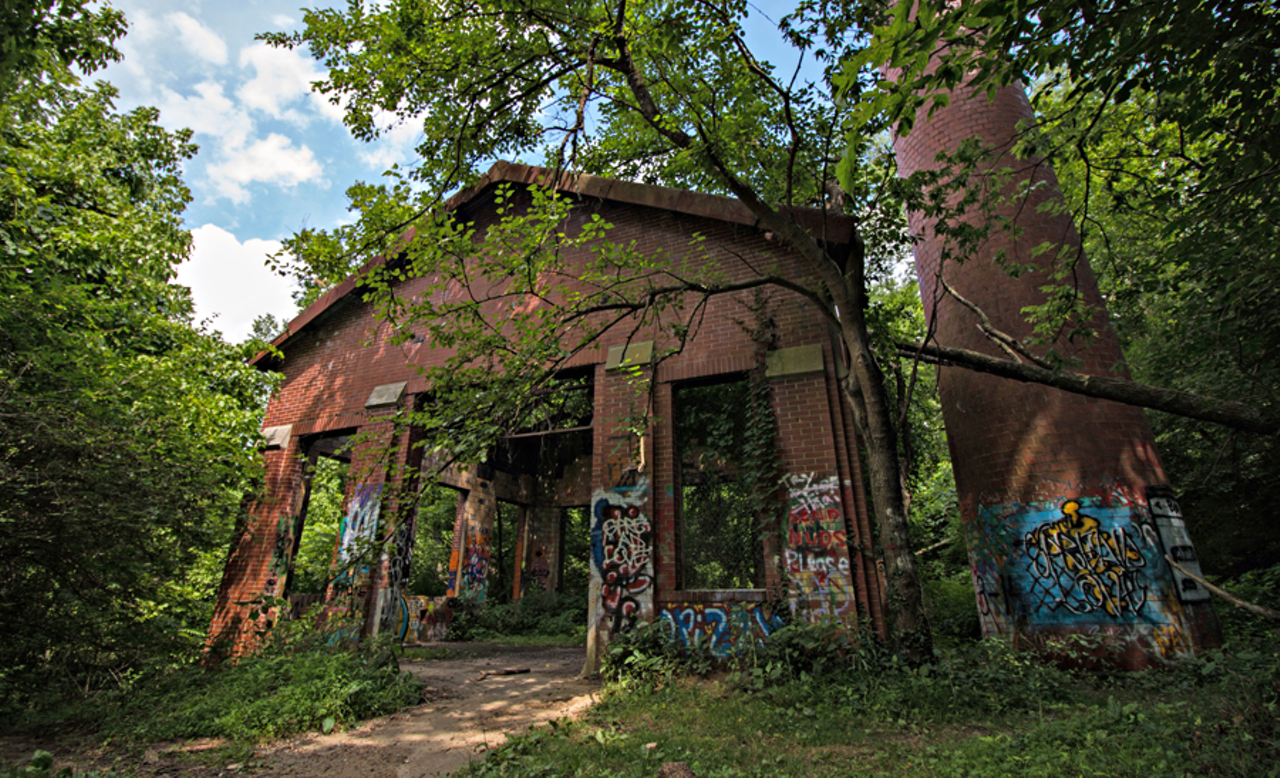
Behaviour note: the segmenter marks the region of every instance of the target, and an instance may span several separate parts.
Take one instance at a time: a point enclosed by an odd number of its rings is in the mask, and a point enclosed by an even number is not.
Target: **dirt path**
[[[368,723],[356,729],[325,736],[311,736],[263,753],[252,761],[245,772],[260,776],[330,776],[337,778],[380,776],[407,778],[448,774],[476,757],[478,748],[502,744],[506,734],[526,731],[530,725],[577,714],[593,703],[597,683],[577,679],[586,655],[583,648],[545,648],[509,649],[498,652],[483,646],[455,648],[456,644],[449,646],[457,655],[476,657],[419,662],[402,662],[401,667],[426,682],[432,702]]]
[[[339,778],[413,778],[448,774],[479,756],[478,749],[503,743],[506,734],[524,732],[532,725],[578,714],[594,703],[598,683],[577,678],[586,656],[584,647],[515,648],[490,644],[449,643],[450,659],[427,661],[401,661],[401,668],[425,681],[427,703],[331,735],[311,734],[257,748],[252,757],[237,764],[211,763],[218,742],[174,744],[147,749],[140,759],[118,761],[100,753],[89,759],[98,768],[111,767],[120,773],[150,776],[285,776]],[[21,749],[29,755],[32,742]],[[69,764],[58,760],[55,768]]]

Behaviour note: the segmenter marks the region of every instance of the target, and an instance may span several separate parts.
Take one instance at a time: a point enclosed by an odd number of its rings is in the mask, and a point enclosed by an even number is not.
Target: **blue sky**
[[[394,128],[373,144],[352,140],[341,121],[341,110],[310,90],[310,83],[323,77],[322,69],[306,53],[271,48],[253,38],[258,32],[298,30],[303,22],[298,0],[180,0],[109,0],[129,18],[130,32],[119,44],[125,60],[92,76],[112,82],[120,91],[119,109],[148,105],[160,108],[160,123],[170,129],[191,128],[201,152],[186,167],[185,178],[194,198],[185,215],[194,239],[193,257],[179,268],[178,282],[191,287],[199,316],[233,342],[247,337],[252,320],[262,312],[289,319],[297,312],[290,296],[291,282],[268,271],[264,257],[279,250],[281,239],[304,227],[330,228],[350,220],[344,192],[356,180],[373,180],[394,163],[411,162],[418,131],[412,124]],[[772,24],[757,19],[748,25],[748,37],[763,43],[756,53],[785,68]],[[776,18],[784,12],[765,7],[765,13]]]
[[[341,110],[310,91],[310,83],[323,76],[318,64],[304,53],[273,49],[253,39],[258,32],[298,29],[302,19],[298,0],[257,0],[253,3],[200,0],[111,0],[130,20],[130,32],[119,44],[125,60],[92,76],[112,82],[120,91],[118,106],[122,111],[146,104],[160,108],[160,123],[170,129],[191,128],[201,152],[186,165],[185,178],[194,198],[185,215],[194,238],[193,257],[179,268],[179,282],[192,287],[199,317],[206,318],[232,342],[244,338],[254,317],[265,312],[291,319],[295,311],[288,281],[272,274],[264,265],[265,256],[280,249],[279,241],[302,227],[332,227],[349,219],[343,192],[354,180],[372,180],[393,163],[410,160],[415,133],[412,127],[397,128],[375,145],[354,141],[341,123]]]

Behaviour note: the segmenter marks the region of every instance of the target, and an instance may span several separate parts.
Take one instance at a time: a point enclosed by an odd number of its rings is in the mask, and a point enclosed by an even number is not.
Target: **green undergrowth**
[[[579,644],[585,642],[587,618],[585,598],[544,591],[532,591],[519,599],[508,603],[460,601],[453,609],[448,633],[450,641],[497,641],[517,645]]]
[[[47,751],[37,750],[28,764],[21,766],[0,767],[0,778],[113,778],[117,774],[112,771],[99,771],[81,772],[68,767],[54,769],[54,755]]]
[[[317,630],[304,619],[278,625],[258,652],[211,666],[192,663],[141,674],[122,681],[118,687],[89,697],[45,706],[35,704],[10,716],[9,727],[30,730],[66,729],[92,732],[104,742],[125,745],[205,737],[248,743],[309,730],[329,731],[372,717],[389,713],[420,702],[422,683],[400,670],[391,645],[378,641],[353,642],[340,639],[341,626]]]
[[[687,762],[700,778],[720,776],[967,775],[997,776],[1120,775],[1280,775],[1279,662],[1273,642],[1213,652],[1174,667],[1124,674],[1069,672],[1001,642],[982,642],[937,652],[934,663],[911,668],[875,647],[855,647],[833,629],[803,626],[782,629],[734,671],[699,678],[684,671],[706,672],[712,663],[694,652],[681,655],[665,650],[643,632],[611,647],[606,698],[577,722],[561,722],[514,737],[460,774],[472,776],[653,776],[663,762]],[[1059,655],[1091,646],[1056,646]]]

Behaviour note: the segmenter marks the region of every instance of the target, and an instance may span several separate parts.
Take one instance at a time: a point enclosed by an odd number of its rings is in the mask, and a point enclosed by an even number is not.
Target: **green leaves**
[[[192,326],[189,291],[170,284],[175,265],[186,257],[191,240],[180,219],[189,195],[179,176],[181,164],[195,152],[187,133],[169,133],[157,125],[153,108],[119,114],[110,107],[115,91],[103,83],[85,91],[69,87],[70,75],[60,71],[43,80],[27,80],[0,105],[0,419],[0,551],[8,561],[0,578],[0,618],[11,636],[0,649],[0,682],[6,695],[50,672],[91,686],[149,654],[158,661],[199,643],[208,618],[207,598],[221,569],[217,549],[226,543],[256,471],[259,414],[272,380],[242,363],[240,350]]]

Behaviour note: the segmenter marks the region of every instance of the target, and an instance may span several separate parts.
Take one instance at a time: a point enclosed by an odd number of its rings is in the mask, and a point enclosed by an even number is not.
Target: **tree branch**
[[[1280,612],[1242,600],[1214,585],[1180,565],[1170,556],[1166,554],[1165,558],[1170,565],[1205,588],[1210,592],[1226,600],[1237,607],[1268,618],[1280,620]]]
[[[968,350],[927,344],[897,343],[895,348],[904,356],[912,356],[919,352],[922,360],[938,365],[959,367],[1022,382],[1045,385],[1069,392],[1151,409],[1210,422],[1247,432],[1269,435],[1280,433],[1280,420],[1265,415],[1256,408],[1239,402],[1222,400],[1173,389],[1158,387],[1125,379],[1084,374],[1066,370],[1053,371],[1040,366],[1015,362]]]
[[[1050,369],[1049,363],[1035,356],[1016,339],[996,328],[982,309],[956,292],[946,281],[940,272],[937,279],[944,291],[963,306],[975,314],[979,319],[979,329],[1017,362],[1021,362],[1020,355],[1039,367]]]

